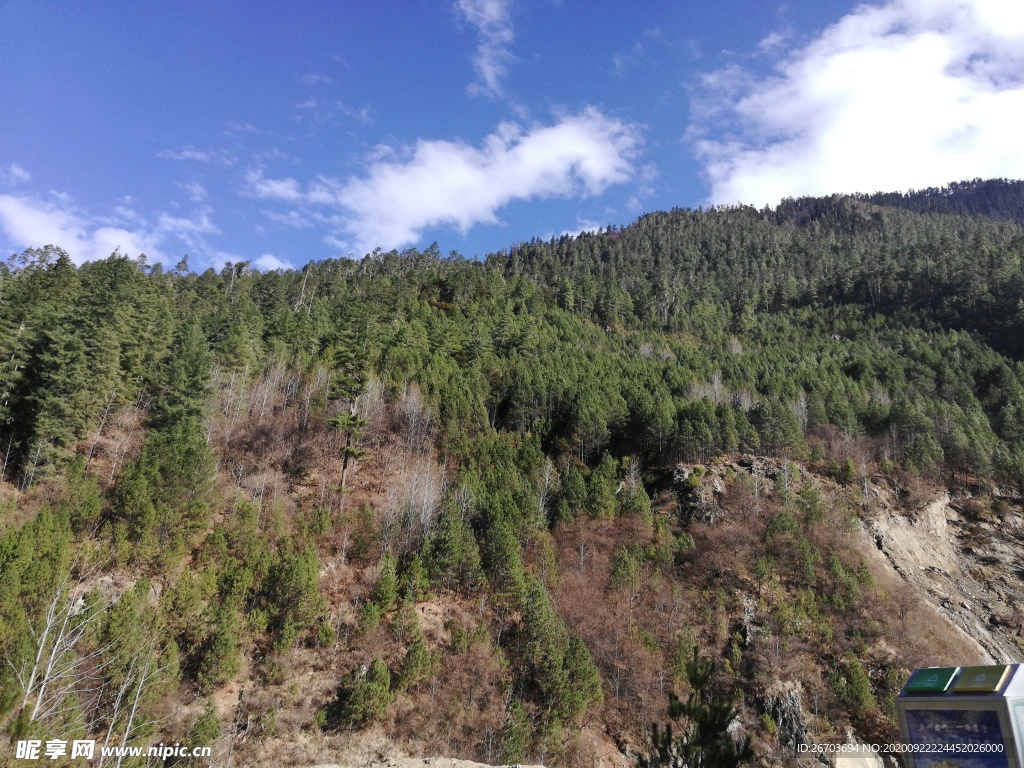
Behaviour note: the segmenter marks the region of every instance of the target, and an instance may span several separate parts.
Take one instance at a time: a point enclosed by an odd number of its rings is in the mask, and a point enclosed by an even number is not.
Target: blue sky
[[[970,177],[1024,177],[1024,150],[1018,127],[1024,111],[1024,4],[1017,0],[889,0],[863,4],[832,0],[625,3],[596,0],[385,0],[378,2],[46,2],[42,0],[0,0],[0,248],[9,253],[54,242],[80,261],[107,256],[114,248],[171,266],[187,253],[193,270],[244,259],[263,269],[302,265],[311,260],[431,244],[473,257],[523,240],[630,222],[645,211],[713,203],[773,204],[786,195],[918,188]]]

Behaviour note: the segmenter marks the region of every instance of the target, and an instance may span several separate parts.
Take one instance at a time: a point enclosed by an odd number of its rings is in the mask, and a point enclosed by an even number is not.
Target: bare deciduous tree
[[[548,523],[547,510],[552,494],[557,490],[558,484],[557,472],[551,459],[547,458],[541,470],[538,494],[538,505],[536,515],[536,525],[538,530],[546,530]]]
[[[414,384],[408,386],[405,393],[398,403],[397,412],[401,427],[404,433],[407,450],[409,454],[422,452],[425,446],[425,441],[429,434],[431,423],[431,417],[422,400],[418,387]]]
[[[34,643],[34,654],[19,663],[8,657],[6,661],[13,671],[22,692],[21,710],[30,722],[49,720],[64,714],[71,694],[80,698],[97,688],[95,675],[102,666],[97,664],[108,648],[101,647],[82,655],[77,654],[77,647],[98,617],[98,613],[84,613],[81,609],[81,599],[76,600],[69,579],[65,578],[57,587],[45,613],[40,628],[30,627]]]
[[[802,433],[806,435],[808,429],[809,417],[808,401],[805,392],[799,388],[796,398],[790,403],[790,407],[797,420]]]
[[[126,747],[137,735],[141,735],[152,722],[137,722],[145,695],[162,670],[158,665],[151,648],[145,647],[132,658],[125,676],[118,687],[113,706],[108,716],[108,725],[105,735],[103,748],[109,747],[119,728],[121,729],[121,747]],[[105,765],[107,758],[104,748],[101,752],[99,768]],[[123,749],[117,759],[116,766],[121,766],[124,755]]]
[[[300,414],[300,428],[304,430],[307,425],[315,398],[328,386],[331,376],[326,366],[317,363],[306,378],[302,394],[302,406]]]

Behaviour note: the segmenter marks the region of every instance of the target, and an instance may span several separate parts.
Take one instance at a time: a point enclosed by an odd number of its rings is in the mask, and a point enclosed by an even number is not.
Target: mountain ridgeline
[[[536,240],[489,258],[489,264],[507,264],[506,273],[528,276],[549,288],[563,306],[609,324],[666,329],[685,327],[686,317],[697,304],[712,305],[738,319],[746,312],[776,312],[803,307],[848,305],[983,334],[989,344],[1019,358],[1020,303],[1023,287],[1019,264],[1024,207],[1024,182],[978,181],[907,194],[788,199],[773,210],[736,207],[648,214],[628,227],[545,243]]]
[[[475,261],[431,248],[309,263],[301,270],[257,273],[244,262],[196,274],[120,254],[79,266],[52,244],[12,256],[0,274],[0,725],[11,739],[88,737],[124,745],[162,741],[214,746],[216,755],[302,766],[385,740],[407,750],[510,763],[623,764],[625,754],[652,753],[647,736],[700,668],[702,697],[734,704],[756,755],[778,757],[802,738],[893,737],[893,698],[912,667],[974,648],[860,550],[857,532],[881,502],[913,509],[942,487],[981,525],[1020,516],[1024,476],[1024,182],[979,180],[911,193],[788,199],[773,209],[733,207],[651,213],[625,227],[522,244]],[[991,619],[1019,637],[1024,617],[1009,610]],[[905,619],[916,610],[921,631],[906,633]]]

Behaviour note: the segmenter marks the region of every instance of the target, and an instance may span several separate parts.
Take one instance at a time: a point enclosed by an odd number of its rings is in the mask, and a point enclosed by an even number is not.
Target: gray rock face
[[[762,696],[761,702],[764,710],[778,726],[778,735],[779,742],[789,748],[795,754],[799,744],[805,743],[807,738],[805,717],[802,705],[801,688],[799,682],[784,682],[780,681],[769,687]]]

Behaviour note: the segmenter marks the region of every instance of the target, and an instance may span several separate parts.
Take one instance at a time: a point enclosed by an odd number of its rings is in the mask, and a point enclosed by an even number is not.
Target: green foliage
[[[161,676],[167,686],[172,689],[180,682],[181,672],[181,655],[177,642],[172,638],[167,640],[158,658],[158,666],[161,671]]]
[[[365,601],[360,609],[358,621],[358,628],[361,634],[366,635],[372,634],[378,627],[381,623],[383,612],[378,604],[371,600]]]
[[[561,492],[558,504],[558,515],[561,520],[569,520],[585,508],[587,497],[587,484],[583,475],[573,462],[568,462],[562,470],[561,475]]]
[[[103,502],[96,477],[85,474],[85,459],[78,455],[65,469],[65,491],[58,509],[66,510],[73,530],[77,533],[93,533],[99,525],[103,510]]]
[[[872,691],[870,679],[857,657],[851,654],[844,658],[841,663],[832,667],[830,674],[830,680],[834,691],[839,698],[853,708],[856,713],[861,715],[875,709],[877,705]]]
[[[371,663],[352,671],[347,689],[343,691],[340,700],[340,724],[350,727],[367,724],[384,718],[393,699],[391,688],[391,673],[388,667],[379,657],[375,657]]]
[[[209,746],[221,735],[221,725],[212,700],[208,700],[201,715],[189,730],[186,739],[185,743],[199,747]]]
[[[640,473],[639,464],[635,458],[630,457],[623,460],[622,465],[624,477],[619,490],[617,502],[618,514],[626,516],[633,516],[647,519],[651,518],[651,499],[644,486]]]
[[[489,582],[507,604],[511,606],[518,605],[523,598],[526,585],[525,571],[523,566],[521,545],[512,532],[509,524],[500,520],[492,526],[485,546],[484,561]]]
[[[531,729],[529,719],[521,701],[514,698],[501,731],[501,759],[507,764],[518,764],[526,760],[527,750],[531,740]]]
[[[613,557],[612,566],[612,583],[615,587],[626,589],[633,593],[639,592],[643,575],[643,552],[638,546],[627,546],[619,549]]]
[[[395,556],[390,552],[386,552],[382,557],[379,564],[379,576],[374,591],[373,600],[382,611],[387,612],[395,606],[399,593],[398,587],[397,564]]]
[[[318,506],[312,510],[306,529],[307,535],[315,540],[323,537],[330,532],[332,526],[330,508],[323,506]]]
[[[759,404],[753,413],[752,422],[757,429],[760,439],[761,450],[769,456],[787,455],[803,455],[805,446],[800,426],[791,408],[775,399],[768,399]]]
[[[587,647],[580,638],[571,636],[563,663],[566,681],[560,704],[561,715],[565,722],[575,722],[580,720],[591,706],[599,704],[603,698],[600,674]]]
[[[789,509],[785,508],[773,516],[766,529],[766,537],[769,541],[775,538],[791,538],[799,534],[800,526],[797,520]]]
[[[277,562],[270,570],[267,577],[265,595],[266,610],[271,617],[270,628],[277,636],[276,644],[279,649],[289,648],[302,632],[316,626],[327,612],[327,605],[318,588],[320,564],[315,552],[310,548],[297,550],[293,541],[289,539],[280,544],[281,553]]]
[[[589,707],[602,699],[600,677],[586,645],[578,638],[570,637],[560,619],[554,614],[543,583],[531,577],[528,582],[515,656],[524,682],[540,710],[544,727],[566,725],[576,722],[584,715]]]
[[[404,657],[398,677],[396,688],[402,691],[409,690],[429,681],[436,676],[440,666],[440,652],[428,648],[426,641],[421,632],[417,631]]]
[[[617,507],[616,489],[617,483],[618,464],[610,454],[605,453],[601,461],[591,474],[587,484],[587,508],[591,515],[609,517],[614,515]]]
[[[313,724],[316,729],[320,731],[326,730],[328,725],[328,713],[324,710],[318,710],[314,715]]]
[[[201,649],[196,678],[200,691],[207,694],[217,687],[231,680],[240,672],[242,664],[239,642],[239,620],[233,610],[217,610],[212,617],[213,630]]]
[[[757,582],[758,588],[758,597],[760,597],[763,585],[767,582],[769,583],[774,578],[775,572],[775,563],[772,557],[761,557],[756,560],[753,570],[753,575]]]
[[[1018,493],[1024,492],[1024,443],[1016,442],[1009,446],[1001,446],[997,451],[995,459],[999,478],[1007,484],[1016,489]]]
[[[392,621],[392,626],[395,639],[401,642],[409,638],[413,638],[420,633],[419,616],[412,601],[403,599]]]
[[[743,743],[736,743],[728,733],[728,726],[738,717],[732,701],[715,695],[711,689],[714,670],[713,662],[700,659],[698,650],[694,648],[692,657],[686,667],[686,677],[692,692],[684,703],[670,696],[669,715],[680,727],[678,734],[674,736],[672,723],[667,723],[662,730],[656,725],[652,726],[652,740],[653,752],[638,759],[639,768],[736,768],[752,760],[754,756],[749,735]]]
[[[120,477],[114,493],[113,508],[115,541],[133,544],[131,558],[138,560],[159,559],[169,548],[183,546],[184,539],[205,526],[209,515],[208,498],[212,485],[214,460],[199,423],[193,420],[183,420],[170,425],[166,431],[153,432],[147,440],[140,457],[128,467]]]
[[[212,359],[205,337],[199,324],[193,320],[181,327],[170,350],[169,363],[165,370],[159,394],[152,403],[154,426],[164,428],[183,422],[197,422],[202,419],[210,392],[210,371]]]
[[[40,636],[40,631],[52,606],[58,606],[66,601],[71,554],[71,528],[67,512],[54,512],[44,507],[35,518],[19,529],[15,529],[0,536],[0,657],[6,662],[0,669],[0,702],[7,711],[24,695],[23,683],[18,677],[21,671],[31,666],[38,653],[48,654],[47,639]],[[52,633],[47,637],[52,643]]]
[[[905,450],[903,460],[907,470],[914,474],[929,474],[938,468],[945,458],[942,447],[934,435],[927,432],[913,436]]]
[[[479,549],[471,528],[454,504],[449,501],[444,506],[438,526],[432,537],[425,544],[425,567],[431,582],[447,589],[459,589],[472,592],[483,584],[484,580]]]
[[[721,455],[743,451],[798,459],[808,454],[848,487],[877,470],[845,459],[876,447],[882,470],[1024,489],[1024,284],[1020,277],[1020,184],[971,182],[909,195],[796,199],[762,211],[741,207],[653,213],[624,228],[520,244],[484,260],[444,259],[435,248],[319,262],[299,271],[258,274],[242,263],[201,275],[162,272],[121,254],[79,267],[59,248],[29,249],[0,268],[0,422],[3,481],[28,492],[0,509],[0,656],[0,711],[9,715],[20,699],[14,672],[39,650],[37,629],[54,597],[65,595],[71,564],[94,561],[96,532],[113,542],[116,562],[158,578],[165,586],[155,610],[142,582],[92,625],[82,643],[104,643],[105,696],[128,678],[132,663],[167,666],[165,685],[176,685],[178,674],[208,692],[239,672],[242,648],[283,653],[302,640],[328,647],[338,640],[317,586],[321,555],[335,548],[361,568],[382,549],[373,509],[345,502],[346,471],[397,428],[410,459],[443,458],[446,483],[439,508],[406,515],[357,622],[363,641],[393,616],[400,597],[415,602],[434,592],[488,597],[497,615],[498,658],[508,660],[507,753],[519,760],[581,718],[601,696],[600,678],[585,645],[561,624],[543,585],[557,582],[559,526],[586,514],[602,520],[576,524],[630,529],[637,537],[612,544],[612,585],[637,600],[645,575],[655,585],[682,572],[696,541],[651,512],[650,492],[665,489],[667,470],[680,462],[710,466]],[[771,617],[782,641],[832,642],[833,618],[856,607],[873,584],[867,569],[843,552],[818,551],[827,504],[807,477],[786,470],[760,510],[770,518],[753,577],[771,587]],[[286,470],[298,485],[322,468],[329,445],[342,477],[326,478],[323,504],[291,521],[283,504],[218,499],[215,472],[289,453]],[[436,657],[410,622],[394,687],[414,688],[428,681]],[[377,663],[349,680],[357,701],[383,701],[392,693]],[[846,699],[857,710],[871,709],[858,669],[846,660],[837,665]],[[719,605],[717,636],[736,673],[743,659]],[[478,643],[494,646],[482,619],[470,638],[451,631],[454,654]],[[673,654],[672,669],[682,683],[694,644],[689,636]],[[697,472],[679,493],[684,517],[701,499]],[[388,709],[366,703],[345,724],[367,722]],[[654,653],[657,635],[638,625],[632,638]],[[69,717],[83,722],[88,700],[67,698]],[[833,459],[824,450],[841,443],[852,448]],[[11,729],[40,727],[13,716]],[[999,223],[962,213],[1002,215]]]
[[[446,625],[449,631],[451,639],[450,648],[452,654],[457,655],[461,654],[467,651],[469,646],[469,636],[463,626],[451,618]]]
[[[812,485],[808,482],[803,485],[798,493],[797,504],[804,515],[805,526],[809,529],[815,526],[820,522],[824,515],[819,491]]]
[[[420,555],[415,552],[407,561],[402,569],[399,581],[399,589],[403,596],[414,602],[422,600],[426,597],[429,587],[429,578]]]
[[[856,572],[850,572],[844,567],[837,556],[833,553],[829,557],[827,563],[828,580],[827,589],[829,598],[836,609],[845,610],[853,606],[859,601],[861,594],[860,587],[861,583]]]
[[[337,643],[337,633],[328,619],[322,619],[317,625],[315,636],[316,640],[318,646],[324,648],[331,648]]]

